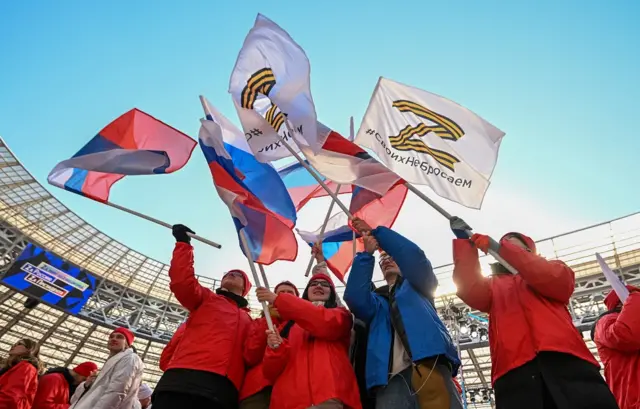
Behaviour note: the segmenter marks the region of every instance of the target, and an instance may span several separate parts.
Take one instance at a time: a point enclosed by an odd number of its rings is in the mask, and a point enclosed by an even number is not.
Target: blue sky
[[[637,163],[640,146],[636,136],[637,104],[640,94],[637,70],[640,60],[639,2],[530,1],[382,2],[374,1],[272,2],[153,1],[121,2],[47,1],[0,2],[0,134],[28,168],[42,182],[56,163],[69,157],[111,120],[135,106],[196,137],[202,112],[197,96],[202,93],[228,117],[236,119],[227,90],[230,73],[244,38],[259,11],[278,23],[306,50],[312,64],[312,90],[319,118],[325,123],[347,134],[349,116],[354,115],[358,126],[379,75],[443,95],[475,111],[507,133],[483,210],[475,213],[441,200],[452,212],[465,215],[474,226],[498,235],[506,228],[529,228],[536,239],[637,211],[640,200]],[[187,167],[174,175],[130,178],[113,187],[111,200],[171,223],[181,222],[225,246],[223,252],[198,246],[198,271],[215,277],[234,263],[243,263],[230,217],[215,193],[203,156],[197,150]],[[135,249],[167,263],[173,243],[169,231],[82,198],[50,188],[61,201],[97,227]],[[437,263],[450,261],[450,233],[441,219],[413,197],[409,199],[396,228],[421,244]],[[299,215],[301,228],[316,229],[329,202],[319,201]],[[273,275],[294,274],[308,262],[306,253],[300,262],[272,266]]]

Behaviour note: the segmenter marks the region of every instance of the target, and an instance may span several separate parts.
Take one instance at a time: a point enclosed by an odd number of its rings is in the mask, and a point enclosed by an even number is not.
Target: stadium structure
[[[135,251],[96,229],[58,201],[35,179],[10,150],[4,141],[0,139],[0,281],[0,355],[4,355],[19,338],[30,337],[41,344],[41,356],[48,367],[73,365],[86,360],[102,363],[107,359],[106,341],[111,329],[117,326],[128,326],[137,336],[137,352],[146,365],[144,381],[154,386],[161,374],[157,364],[163,347],[187,314],[169,291],[168,266]],[[597,357],[597,352],[589,337],[589,330],[596,317],[605,310],[601,300],[611,290],[595,259],[595,252],[600,253],[615,272],[627,283],[640,285],[640,212],[625,217],[537,242],[539,253],[550,259],[561,259],[573,268],[576,274],[576,288],[569,307],[576,326],[582,333],[590,349]],[[468,408],[494,408],[490,379],[490,362],[486,315],[469,309],[456,296],[451,279],[452,265],[436,268],[440,286],[436,305],[443,319],[458,342],[463,363],[462,379]],[[94,291],[78,311],[74,312],[47,303],[46,298],[37,299],[27,291],[6,284],[4,280],[29,242],[34,244],[69,263],[79,267],[96,278]],[[215,278],[199,277],[200,283],[214,289],[219,283]],[[254,307],[260,306],[255,300],[250,300]]]

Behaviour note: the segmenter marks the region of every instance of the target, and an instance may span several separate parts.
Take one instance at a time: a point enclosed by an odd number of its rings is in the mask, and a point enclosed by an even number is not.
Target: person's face
[[[331,286],[329,282],[325,280],[321,279],[316,279],[309,282],[308,294],[309,300],[313,302],[320,301],[326,301],[329,299],[331,291]]]
[[[233,271],[225,275],[221,283],[221,287],[235,294],[239,295],[243,295],[244,283],[244,277],[242,273]]]
[[[10,356],[24,356],[29,354],[29,350],[26,346],[24,340],[20,340],[14,344],[10,350],[9,353]]]
[[[125,336],[120,333],[114,332],[110,334],[108,342],[108,347],[109,351],[115,353],[120,352],[126,349],[128,345]]]
[[[287,284],[283,284],[279,286],[278,287],[276,294],[280,294],[282,293],[296,295],[296,292],[294,287]]]
[[[386,254],[381,256],[379,263],[381,269],[383,273],[385,279],[392,275],[400,275],[400,270],[393,258]]]
[[[505,240],[516,246],[529,252],[531,252],[531,251],[522,240],[515,236],[508,236]]]

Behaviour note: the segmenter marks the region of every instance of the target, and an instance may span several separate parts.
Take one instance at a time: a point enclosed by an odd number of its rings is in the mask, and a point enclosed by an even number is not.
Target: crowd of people
[[[116,328],[108,338],[109,359],[99,367],[89,361],[70,368],[55,368],[43,373],[38,344],[26,338],[14,344],[0,371],[0,409],[191,409],[462,409],[461,387],[456,380],[461,362],[455,343],[435,310],[434,295],[438,282],[425,251],[399,233],[384,227],[373,228],[357,218],[352,226],[362,237],[365,250],[356,255],[341,304],[319,245],[312,248],[317,263],[302,295],[289,280],[272,289],[257,287],[256,298],[269,306],[267,314],[252,320],[246,297],[252,285],[242,269],[225,272],[219,289],[206,289],[196,279],[188,226],[173,226],[176,243],[169,272],[171,292],[190,313],[162,352],[159,364],[163,374],[154,391],[141,382],[144,366],[133,347],[134,335],[125,328]],[[452,219],[454,265],[453,278],[461,301],[489,315],[489,340],[496,409],[640,409],[640,290],[629,285],[630,296],[622,303],[613,290],[604,301],[608,311],[597,319],[591,334],[604,365],[605,379],[600,374],[600,366],[573,323],[567,306],[574,291],[575,273],[563,262],[541,258],[532,239],[520,233],[507,233],[498,243],[484,235],[472,234],[463,219]],[[499,262],[492,265],[489,277],[481,273],[478,250],[487,253],[491,248],[519,272],[515,275]],[[386,285],[376,288],[372,281],[377,255]]]

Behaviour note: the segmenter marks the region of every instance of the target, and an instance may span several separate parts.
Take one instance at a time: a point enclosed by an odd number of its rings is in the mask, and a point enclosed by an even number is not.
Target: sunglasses
[[[324,281],[312,281],[309,283],[309,287],[319,286],[325,288],[331,288],[331,286],[328,282]]]

